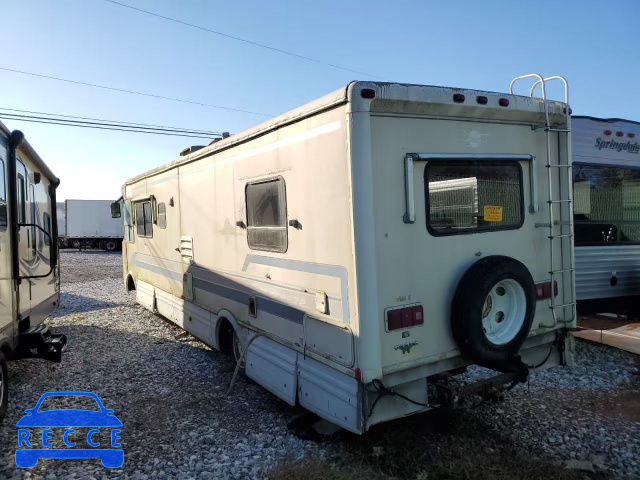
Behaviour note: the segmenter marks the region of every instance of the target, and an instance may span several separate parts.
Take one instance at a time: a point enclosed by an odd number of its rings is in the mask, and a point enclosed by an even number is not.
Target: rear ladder
[[[536,227],[548,227],[549,231],[550,251],[550,267],[548,272],[550,276],[551,292],[549,305],[553,318],[553,328],[559,323],[573,323],[577,317],[575,291],[575,262],[573,244],[574,235],[573,214],[573,185],[571,139],[571,122],[569,104],[569,89],[567,80],[561,76],[553,76],[544,78],[538,74],[527,74],[515,78],[510,84],[510,93],[513,94],[513,86],[517,81],[528,78],[538,79],[531,87],[529,96],[534,97],[536,86],[541,85],[545,121],[544,126],[546,141],[546,158],[545,167],[547,172],[548,188],[548,223],[536,223]],[[564,85],[564,95],[566,122],[566,128],[554,128],[550,122],[546,92],[546,83],[553,80],[560,80]],[[560,135],[564,133],[566,145],[566,163],[561,163],[562,155],[558,154],[558,163],[552,163],[552,133],[557,133],[560,149]],[[564,280],[568,276],[570,285],[569,302],[564,294],[564,303],[556,303],[555,288],[555,279],[558,277]],[[555,241],[560,243],[560,254],[562,259],[563,248],[568,241],[570,255],[568,268],[562,265],[560,269],[555,267]],[[556,168],[560,173],[560,178],[565,177],[566,183],[565,187],[566,195],[563,195],[562,184],[558,185],[558,189],[560,198],[554,198],[553,189],[553,172]],[[558,319],[556,310],[561,308],[570,308],[571,313],[569,317],[564,314],[562,319]],[[562,209],[564,205],[567,212],[568,220],[562,220]],[[560,227],[561,234],[555,234],[555,227]]]

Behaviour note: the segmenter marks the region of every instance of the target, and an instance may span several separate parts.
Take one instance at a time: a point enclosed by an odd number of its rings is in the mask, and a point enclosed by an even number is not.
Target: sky
[[[0,110],[9,108],[115,120],[237,133],[306,103],[357,80],[385,80],[506,92],[512,77],[530,72],[565,76],[570,84],[573,114],[640,120],[640,26],[640,0],[621,0],[610,3],[590,0],[552,1],[387,1],[347,2],[338,0],[309,2],[292,1],[118,0],[125,4],[231,35],[319,60],[313,62],[157,18],[101,0],[3,0],[2,11],[5,50],[0,67],[42,74],[261,113],[256,115],[64,83],[0,70]],[[60,179],[58,199],[118,199],[123,181],[177,158],[181,149],[207,140],[56,126],[2,119],[9,128],[22,130],[31,144]],[[560,89],[551,89],[549,96],[561,99]],[[357,73],[328,66],[332,64],[363,72]]]

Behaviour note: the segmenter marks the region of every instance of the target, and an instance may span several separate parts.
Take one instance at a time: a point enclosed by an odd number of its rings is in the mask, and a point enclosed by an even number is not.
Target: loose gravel
[[[340,444],[318,444],[300,439],[287,431],[286,424],[295,411],[254,383],[243,378],[237,381],[230,396],[226,395],[233,367],[226,355],[214,351],[174,325],[136,305],[134,296],[123,289],[120,254],[63,251],[61,257],[63,303],[48,324],[56,331],[67,335],[70,343],[60,365],[35,359],[9,363],[10,400],[9,414],[0,428],[0,477],[45,479],[68,478],[112,478],[155,479],[262,478],[265,472],[281,461],[345,454]],[[507,393],[505,402],[483,406],[467,412],[492,430],[508,436],[514,444],[540,451],[553,462],[573,461],[569,466],[599,469],[619,478],[640,478],[640,357],[611,348],[577,341],[577,368],[555,368],[533,375],[528,385],[521,385]],[[82,390],[96,392],[107,408],[112,408],[124,425],[122,433],[125,463],[121,470],[104,469],[98,460],[41,460],[34,470],[17,470],[13,459],[17,437],[15,425],[25,408],[33,407],[42,393],[57,390]],[[470,376],[483,374],[472,369]]]

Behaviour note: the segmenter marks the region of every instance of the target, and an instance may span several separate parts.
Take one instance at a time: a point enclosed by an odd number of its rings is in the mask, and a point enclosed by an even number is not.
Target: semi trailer
[[[114,251],[120,249],[123,236],[123,230],[122,221],[111,218],[110,209],[111,200],[89,200],[69,199],[62,204],[64,217],[61,223],[63,227],[59,237],[60,246],[64,248],[97,248],[109,251]]]

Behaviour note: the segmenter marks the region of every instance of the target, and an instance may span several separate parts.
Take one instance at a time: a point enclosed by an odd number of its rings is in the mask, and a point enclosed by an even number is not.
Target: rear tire
[[[462,353],[482,365],[498,368],[512,361],[527,337],[531,327],[535,313],[536,302],[535,285],[529,271],[520,261],[504,256],[491,256],[478,261],[465,272],[456,290],[453,300],[451,322],[454,337]]]
[[[1,424],[6,415],[8,408],[8,371],[6,358],[2,352],[0,352],[0,422]]]
[[[113,240],[107,240],[104,245],[104,249],[109,252],[112,252],[116,250],[117,248],[117,242]]]

